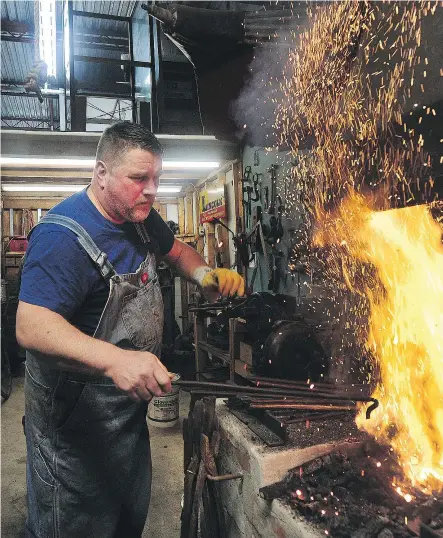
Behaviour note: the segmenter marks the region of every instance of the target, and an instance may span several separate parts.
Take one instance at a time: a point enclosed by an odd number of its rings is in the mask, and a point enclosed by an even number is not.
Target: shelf
[[[229,352],[224,351],[206,342],[199,342],[199,348],[207,352],[212,354],[223,361],[224,362],[228,364],[230,364],[230,357]]]

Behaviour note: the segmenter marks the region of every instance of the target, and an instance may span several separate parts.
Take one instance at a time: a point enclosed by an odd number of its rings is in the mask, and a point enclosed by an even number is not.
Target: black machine
[[[228,326],[229,318],[238,317],[246,320],[246,332],[244,341],[252,346],[253,373],[257,375],[301,381],[309,380],[316,381],[327,375],[328,361],[325,353],[316,335],[315,327],[297,314],[297,308],[294,297],[263,292],[264,293],[254,293],[245,299],[239,299],[231,302],[226,305],[208,328],[208,341],[212,341],[214,345],[227,349],[229,342]]]

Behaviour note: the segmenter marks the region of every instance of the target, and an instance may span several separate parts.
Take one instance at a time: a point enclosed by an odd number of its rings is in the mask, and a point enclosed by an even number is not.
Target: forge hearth
[[[276,499],[271,502],[262,498],[259,493],[259,489],[283,480],[289,470],[308,461],[328,454],[339,445],[353,445],[360,434],[351,419],[344,421],[331,421],[327,424],[322,423],[327,432],[322,434],[321,424],[316,425],[312,424],[310,428],[300,424],[292,425],[288,431],[288,442],[279,447],[269,447],[242,422],[232,414],[222,399],[217,399],[216,410],[221,438],[218,461],[220,473],[243,473],[243,481],[228,481],[220,484],[220,488],[227,530],[226,538],[322,538],[326,535],[321,525],[299,513],[284,499]]]
[[[318,538],[326,535],[339,538],[403,538],[417,536],[443,536],[443,498],[425,496],[416,490],[410,500],[404,490],[401,496],[392,484],[400,478],[401,472],[388,450],[372,443],[368,437],[357,429],[352,416],[316,421],[291,425],[288,431],[288,441],[281,447],[269,447],[242,422],[231,413],[223,400],[219,399],[216,405],[221,441],[219,456],[219,473],[244,473],[241,481],[228,481],[221,484],[220,491],[226,520],[227,538]]]

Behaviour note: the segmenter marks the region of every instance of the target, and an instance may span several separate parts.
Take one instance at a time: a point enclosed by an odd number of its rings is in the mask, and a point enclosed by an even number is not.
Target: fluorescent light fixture
[[[1,189],[5,192],[78,192],[86,188],[88,186],[75,184],[71,185],[51,184],[25,184],[2,184]],[[161,185],[158,189],[157,193],[177,193],[181,191],[181,186],[167,185]]]
[[[67,185],[53,184],[55,185],[47,184],[2,184],[1,189],[5,192],[77,192],[82,190],[88,185]]]
[[[36,158],[8,157],[0,157],[0,165],[5,166],[28,167],[39,167],[43,168],[47,167],[84,168],[88,168],[92,169],[95,163],[95,159],[63,159],[65,158],[55,159]]]
[[[48,70],[47,72],[48,76],[56,76],[56,4],[55,0],[39,0],[38,5],[39,27],[39,46],[40,58],[47,64]]]
[[[167,161],[163,161],[163,169],[167,170],[192,169],[216,169],[220,167],[220,163],[213,161],[169,161],[165,160]]]
[[[160,185],[157,192],[160,193],[176,193],[180,192],[182,187],[180,186],[175,186],[163,185],[165,186]]]
[[[54,167],[77,168],[87,168],[92,169],[95,163],[95,159],[77,159],[73,158],[69,159],[59,158],[8,157],[7,157],[0,157],[0,165],[5,166],[28,167],[33,167],[50,168]],[[216,169],[220,167],[220,163],[213,161],[173,161],[165,160],[163,163],[163,170],[180,170],[187,169],[191,170],[200,169]]]

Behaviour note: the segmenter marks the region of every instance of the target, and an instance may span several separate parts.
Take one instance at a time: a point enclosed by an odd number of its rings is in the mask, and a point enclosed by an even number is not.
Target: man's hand
[[[236,272],[228,269],[219,268],[210,271],[206,273],[202,280],[202,289],[207,292],[212,292],[216,291],[223,296],[232,296],[236,294],[239,296],[244,296],[244,278]]]
[[[128,350],[122,350],[121,360],[114,361],[111,367],[107,370],[105,375],[113,380],[118,389],[126,393],[133,399],[137,401],[143,400],[150,401],[153,396],[160,396],[171,391],[171,384],[170,377],[166,368],[155,355],[149,352],[145,352]]]

